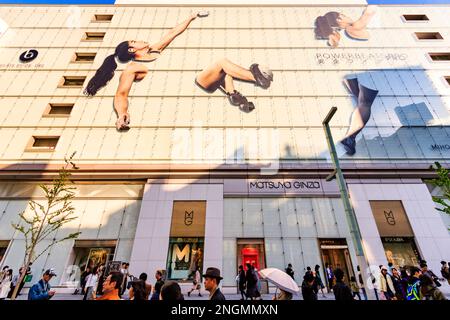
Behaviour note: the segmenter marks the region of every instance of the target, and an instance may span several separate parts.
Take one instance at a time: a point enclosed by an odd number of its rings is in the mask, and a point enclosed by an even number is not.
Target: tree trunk
[[[29,261],[32,259],[29,259],[25,267],[24,268],[25,271],[22,273],[14,288],[13,294],[11,296],[11,300],[15,300],[20,286],[24,279],[26,275],[31,262]]]

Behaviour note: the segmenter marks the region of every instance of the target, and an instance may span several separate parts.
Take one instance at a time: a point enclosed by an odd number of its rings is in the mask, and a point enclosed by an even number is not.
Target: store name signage
[[[386,219],[386,222],[390,225],[394,226],[396,223],[393,211],[391,210],[388,211],[384,210],[384,215]]]
[[[189,226],[193,224],[194,216],[194,211],[188,212],[189,211],[185,211],[184,220],[184,224],[187,226]]]
[[[318,64],[326,64],[324,63],[338,64],[342,62],[349,64],[360,62],[366,63],[367,62],[372,61],[376,63],[388,62],[399,61],[403,61],[407,60],[408,56],[406,53],[387,53],[389,52],[381,53],[366,53],[362,52],[354,53],[322,52],[324,53],[316,53],[315,56]]]
[[[406,241],[405,238],[401,237],[384,237],[382,238],[383,242],[396,243],[402,243]]]
[[[265,180],[259,181],[249,182],[250,190],[262,190],[271,189],[288,190],[295,189],[293,190],[306,189],[320,189],[321,185],[319,181],[301,181],[297,180],[293,181],[270,181]]]
[[[449,150],[450,152],[450,144],[433,144],[435,145],[431,145],[431,150],[436,151],[442,151]]]

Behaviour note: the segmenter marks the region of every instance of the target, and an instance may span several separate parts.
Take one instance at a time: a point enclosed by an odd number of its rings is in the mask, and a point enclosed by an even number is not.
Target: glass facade
[[[339,198],[224,198],[224,241],[223,250],[224,272],[224,286],[233,286],[237,270],[239,258],[238,242],[250,238],[259,238],[264,239],[266,265],[284,270],[288,263],[292,264],[296,273],[295,279],[300,285],[307,266],[314,268],[315,264],[322,265],[318,238],[345,238],[351,246],[348,229],[341,201]]]

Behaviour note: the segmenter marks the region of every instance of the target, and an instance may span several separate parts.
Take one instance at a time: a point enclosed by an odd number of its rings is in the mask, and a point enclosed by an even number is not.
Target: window
[[[446,76],[444,77],[446,82],[447,82],[448,85],[450,85],[450,76]]]
[[[432,61],[450,61],[450,52],[444,52],[442,53],[428,53]]]
[[[50,152],[54,151],[59,139],[59,136],[33,136],[25,151],[50,151]]]
[[[43,117],[68,117],[70,114],[73,108],[74,104],[72,103],[49,103],[47,107],[44,112]]]
[[[81,62],[81,63],[85,62],[90,63],[88,62],[93,62],[96,56],[96,54],[95,52],[89,53],[76,52],[72,60],[72,62]]]
[[[422,14],[404,14],[403,17],[404,21],[409,22],[425,21],[429,21],[428,17],[426,15]]]
[[[93,22],[110,22],[112,20],[113,16],[112,14],[95,14],[93,20]]]
[[[86,32],[83,39],[85,41],[101,41],[104,39],[105,33],[106,32]]]
[[[416,36],[418,40],[441,40],[443,39],[442,35],[438,32],[415,32],[415,36]]]
[[[82,87],[86,78],[85,76],[63,76],[62,81],[61,79],[60,87]]]

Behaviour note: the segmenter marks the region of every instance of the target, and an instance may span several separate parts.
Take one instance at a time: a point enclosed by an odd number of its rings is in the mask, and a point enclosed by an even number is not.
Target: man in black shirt
[[[220,282],[223,278],[220,275],[220,270],[217,268],[211,267],[209,268],[208,268],[203,276],[204,278],[204,285],[206,290],[210,292],[209,300],[219,301],[223,301],[226,300],[224,296],[221,292],[218,286]]]
[[[344,276],[344,272],[340,269],[336,269],[334,272],[334,275],[336,279],[336,283],[333,288],[333,291],[335,296],[335,300],[338,301],[352,301],[354,300],[350,289],[343,281]]]

